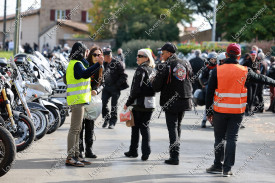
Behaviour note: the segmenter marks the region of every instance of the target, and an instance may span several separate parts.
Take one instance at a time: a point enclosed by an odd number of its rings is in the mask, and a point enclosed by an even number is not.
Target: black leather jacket
[[[126,103],[126,107],[127,106],[133,105],[135,110],[146,111],[151,111],[155,108],[154,107],[146,108],[145,100],[148,98],[150,98],[149,100],[155,96],[155,91],[154,91],[150,82],[149,77],[154,71],[153,72],[154,69],[148,65],[150,63],[146,62],[138,66],[138,68],[137,68],[133,78],[131,87],[130,94]]]
[[[163,108],[164,111],[175,112],[179,112],[189,110],[191,110],[192,86],[191,80],[192,74],[192,70],[191,66],[189,62],[185,60],[180,60],[174,53],[166,62],[159,64],[156,69],[156,75],[152,83],[153,88],[157,92],[161,91],[160,100],[160,104]],[[177,74],[177,68],[182,68],[179,70],[183,70],[183,73],[186,75],[183,80],[179,79]],[[178,74],[181,75],[181,72]]]
[[[113,87],[114,86],[118,89],[126,82],[127,82],[128,75],[125,72],[125,67],[123,62],[113,59],[112,60],[110,63],[104,62],[104,72],[103,77],[104,75],[105,86]]]

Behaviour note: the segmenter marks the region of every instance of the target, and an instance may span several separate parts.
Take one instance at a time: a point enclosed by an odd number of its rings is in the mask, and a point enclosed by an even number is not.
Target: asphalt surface
[[[124,183],[129,182],[134,183],[161,182],[165,183],[176,182],[209,182],[213,183],[232,182],[275,182],[275,113],[268,112],[245,118],[245,129],[241,129],[239,135],[235,165],[232,170],[235,175],[232,177],[226,178],[219,175],[207,174],[204,170],[213,164],[214,157],[213,153],[214,139],[213,129],[208,122],[206,129],[199,128],[202,118],[203,107],[197,107],[198,115],[193,111],[187,112],[182,123],[182,131],[180,161],[179,166],[167,165],[163,161],[169,157],[168,148],[169,142],[164,113],[158,118],[158,108],[153,115],[153,120],[150,125],[151,131],[151,145],[152,153],[146,162],[140,160],[141,153],[139,148],[139,158],[128,158],[124,156],[124,152],[128,151],[130,140],[131,129],[125,126],[125,123],[118,122],[114,129],[103,129],[101,116],[97,119],[95,130],[96,140],[94,143],[93,151],[99,157],[96,159],[91,159],[92,165],[81,168],[67,167],[64,165],[66,156],[67,137],[70,121],[70,117],[67,118],[65,124],[55,132],[34,143],[30,148],[16,155],[16,159],[12,168],[6,175],[0,178],[1,183],[19,182],[38,183],[42,182],[53,183],[61,182],[64,183],[72,183],[77,182],[84,183],[88,182],[111,183]],[[121,111],[128,95],[129,89],[123,91],[119,100],[119,112]],[[126,70],[129,75],[129,80],[132,80],[134,70]],[[269,99],[264,106],[267,108]],[[157,102],[159,102],[159,93],[157,96]]]

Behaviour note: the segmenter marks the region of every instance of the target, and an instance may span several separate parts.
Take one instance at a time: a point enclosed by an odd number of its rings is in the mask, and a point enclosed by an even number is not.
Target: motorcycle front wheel
[[[60,125],[61,121],[61,119],[59,109],[56,108],[51,106],[45,106],[49,111],[49,115],[48,113],[49,118],[49,122],[47,134],[50,134],[56,131]]]
[[[8,130],[3,127],[0,126],[0,177],[6,174],[11,168],[11,166],[15,158],[16,152],[16,148],[14,140],[11,134]]]
[[[35,135],[35,128],[30,118],[22,114],[19,115],[19,119],[17,122],[16,120],[17,130],[16,132],[11,132],[15,140],[17,151],[17,152],[22,151],[29,147],[32,143],[34,141]]]
[[[31,111],[32,118],[33,118],[32,120],[34,124],[36,131],[36,136],[35,140],[38,140],[45,136],[45,135],[47,132],[48,122],[48,118],[45,114],[40,111],[36,110],[37,111]]]

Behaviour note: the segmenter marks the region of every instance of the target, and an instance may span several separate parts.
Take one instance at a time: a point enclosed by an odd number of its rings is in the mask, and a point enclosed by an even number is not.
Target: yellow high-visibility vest
[[[79,62],[86,68],[82,63],[81,61],[75,60],[71,60],[68,65],[66,73],[67,87],[67,101],[68,105],[72,105],[81,104],[87,103],[91,101],[91,84],[90,77],[87,79],[82,78],[80,79],[75,79],[74,74],[74,65],[78,62]]]

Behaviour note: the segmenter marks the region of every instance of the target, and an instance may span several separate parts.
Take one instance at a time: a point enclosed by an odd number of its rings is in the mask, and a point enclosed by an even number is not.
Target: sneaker
[[[102,128],[106,128],[108,124],[107,122],[104,122],[102,126]]]
[[[223,177],[229,177],[233,175],[232,171],[224,171],[223,173]]]
[[[220,167],[218,167],[214,165],[213,164],[210,168],[206,169],[207,174],[208,173],[215,174],[221,174],[222,172],[222,168]]]
[[[109,128],[110,129],[114,129],[114,125],[109,125],[108,129]]]
[[[141,158],[141,160],[146,161],[148,160],[149,156],[150,155],[142,155]]]
[[[83,167],[85,166],[84,163],[80,162],[77,158],[73,157],[71,158],[67,158],[66,161],[65,165],[68,166]]]
[[[169,158],[169,159],[164,161],[164,163],[172,165],[179,165],[179,160],[176,158]]]
[[[138,157],[138,153],[136,151],[135,153],[128,151],[129,152],[125,152],[124,155],[127,157],[135,158]]]
[[[206,120],[203,120],[201,124],[201,128],[206,128]]]
[[[92,163],[88,161],[87,161],[83,158],[78,157],[78,161],[79,161],[85,165],[91,165]]]

